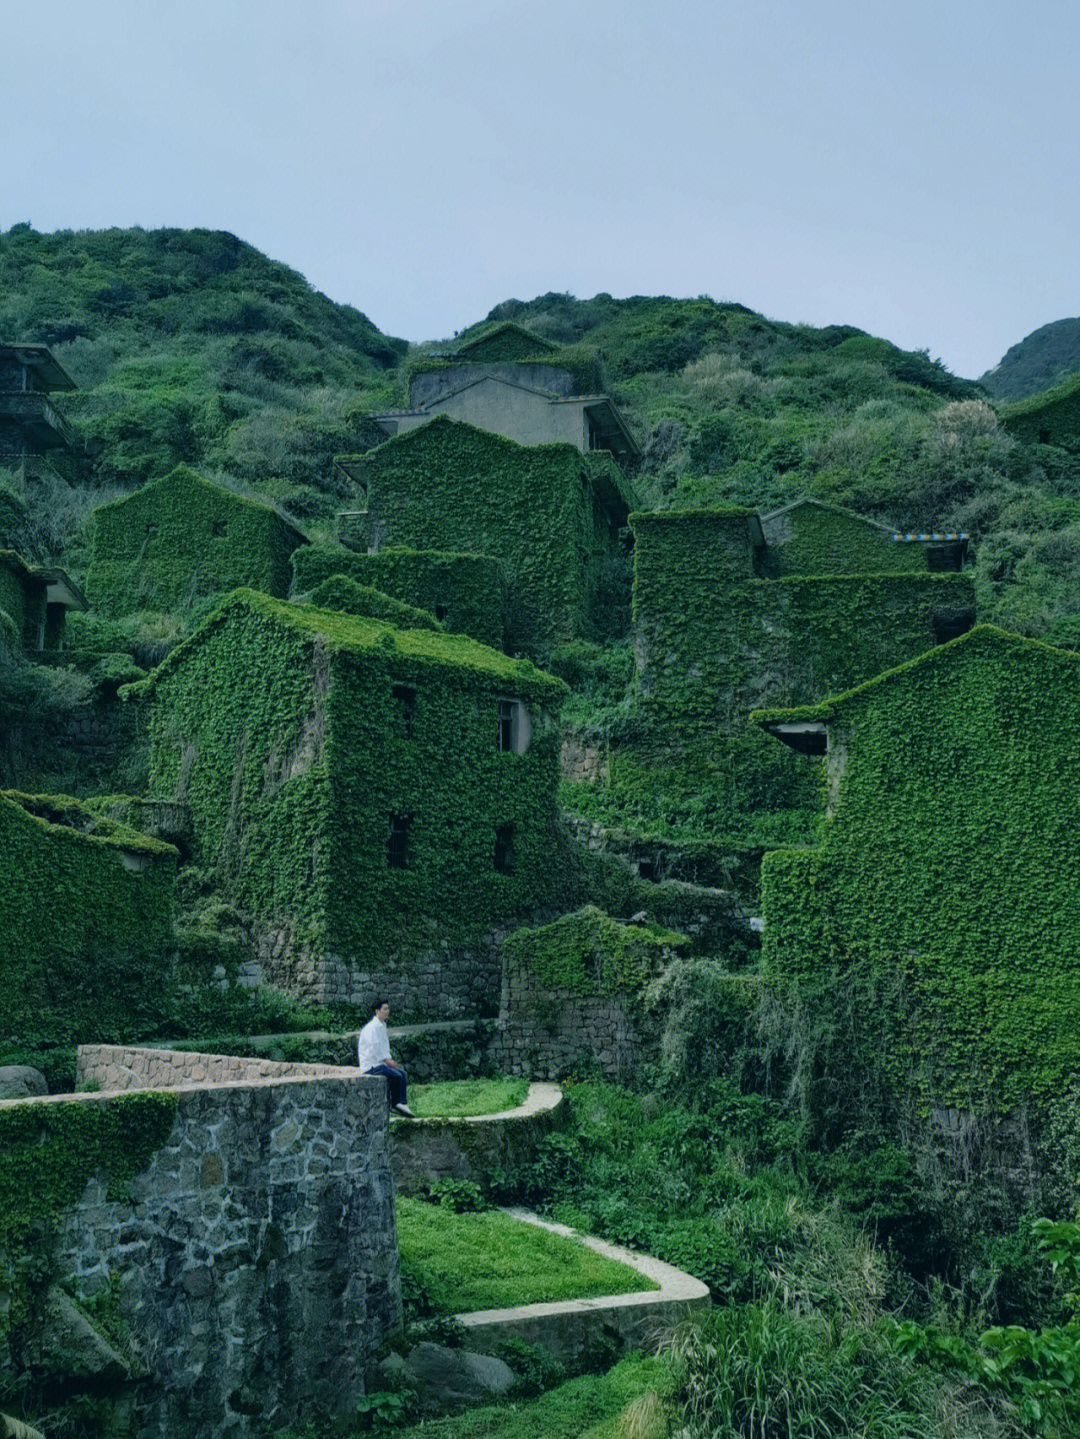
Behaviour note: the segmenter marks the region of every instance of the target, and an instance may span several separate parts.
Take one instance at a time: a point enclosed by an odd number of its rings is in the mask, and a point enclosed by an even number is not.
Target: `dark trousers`
[[[381,1063],[367,1071],[368,1074],[385,1076],[389,1080],[390,1103],[394,1105],[406,1103],[407,1076],[405,1069],[395,1068]]]

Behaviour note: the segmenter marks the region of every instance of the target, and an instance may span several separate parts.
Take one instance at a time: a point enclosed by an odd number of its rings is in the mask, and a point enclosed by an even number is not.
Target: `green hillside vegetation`
[[[1037,394],[1056,385],[1071,374],[1080,371],[1080,318],[1066,318],[1042,326],[1011,347],[997,364],[980,377],[979,383],[994,399],[1003,402],[1014,402]]]

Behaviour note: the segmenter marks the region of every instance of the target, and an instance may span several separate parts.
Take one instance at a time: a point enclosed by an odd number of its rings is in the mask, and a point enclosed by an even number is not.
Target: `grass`
[[[410,1106],[419,1118],[478,1116],[494,1114],[517,1108],[525,1101],[529,1087],[526,1079],[501,1077],[493,1079],[479,1079],[434,1083],[410,1088]]]
[[[572,1380],[531,1401],[474,1409],[456,1416],[427,1421],[421,1426],[397,1430],[397,1439],[612,1439],[634,1432],[618,1421],[626,1409],[653,1391],[664,1392],[671,1383],[664,1361],[632,1354],[601,1376],[591,1375]]]
[[[655,1283],[626,1266],[600,1256],[577,1241],[514,1219],[500,1210],[456,1214],[449,1209],[413,1199],[397,1199],[397,1227],[402,1276],[423,1288],[435,1308],[447,1314],[656,1289]]]

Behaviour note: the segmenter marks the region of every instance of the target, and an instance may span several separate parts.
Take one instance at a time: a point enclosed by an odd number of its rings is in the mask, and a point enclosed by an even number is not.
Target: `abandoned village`
[[[80,1394],[104,1405],[101,1433],[123,1436],[255,1435],[354,1409],[381,1388],[405,1303],[394,1197],[440,1181],[480,1186],[536,1158],[559,1125],[557,1085],[581,1077],[631,1087],[675,1044],[671,975],[712,977],[678,1004],[705,1009],[719,1050],[785,1003],[832,1026],[840,1063],[865,1071],[875,1114],[942,1176],[992,1170],[1020,1207],[1036,1200],[1080,1065],[1079,654],[982,621],[967,531],[899,529],[809,494],[777,504],[642,503],[643,449],[587,343],[564,345],[507,320],[413,361],[406,406],[371,411],[363,450],[336,456],[329,528],[182,463],[95,504],[75,564],[41,555],[27,519],[52,476],[80,463],[84,440],[63,410],[76,385],[47,343],[0,343],[0,557],[0,652],[15,680],[30,667],[81,687],[76,703],[0,699],[0,1170],[0,1375],[28,1423]],[[424,1082],[503,1076],[532,1086],[523,1127],[389,1119],[384,1082],[355,1069],[355,1035],[378,998],[389,1001],[394,1049]],[[633,825],[627,776],[691,775],[707,764],[724,774],[728,806],[697,845]],[[631,655],[606,732],[567,719],[615,644]],[[1076,426],[1071,397],[1052,394],[1045,414],[1014,418],[1022,442],[1050,445],[1052,425]],[[577,1359],[597,1340],[585,1317],[573,1343],[504,1316],[506,1334]],[[195,616],[135,655],[116,638],[143,613]],[[314,1013],[289,1044],[234,1017],[259,997],[260,1014]],[[669,1293],[657,1289],[675,1319],[709,1303],[707,1288]],[[644,1331],[608,1317],[605,1342],[640,1346]],[[689,1248],[666,1259],[719,1294]],[[67,775],[77,795],[38,792],[40,776]],[[688,1053],[681,1073],[689,1091],[704,1053]],[[229,1023],[198,1020],[228,1003]]]

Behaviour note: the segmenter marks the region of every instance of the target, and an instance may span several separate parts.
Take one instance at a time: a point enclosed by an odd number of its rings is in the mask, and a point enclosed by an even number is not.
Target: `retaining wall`
[[[402,1320],[384,1083],[340,1068],[94,1045],[79,1050],[79,1077],[109,1086],[101,1091],[18,1102],[107,1104],[123,1090],[169,1089],[179,1105],[173,1130],[146,1170],[130,1183],[130,1201],[110,1200],[98,1178],[63,1220],[57,1252],[59,1268],[86,1298],[118,1279],[121,1313],[153,1376],[131,1399],[132,1433],[143,1439],[262,1434],[319,1411],[345,1413],[362,1394],[365,1362]]]
[[[392,1121],[390,1129],[392,1166],[398,1192],[410,1194],[440,1179],[453,1178],[480,1183],[492,1169],[511,1170],[518,1165],[531,1162],[541,1140],[559,1124],[563,1096],[557,1084],[531,1084],[526,1102],[517,1109],[485,1116]]]

